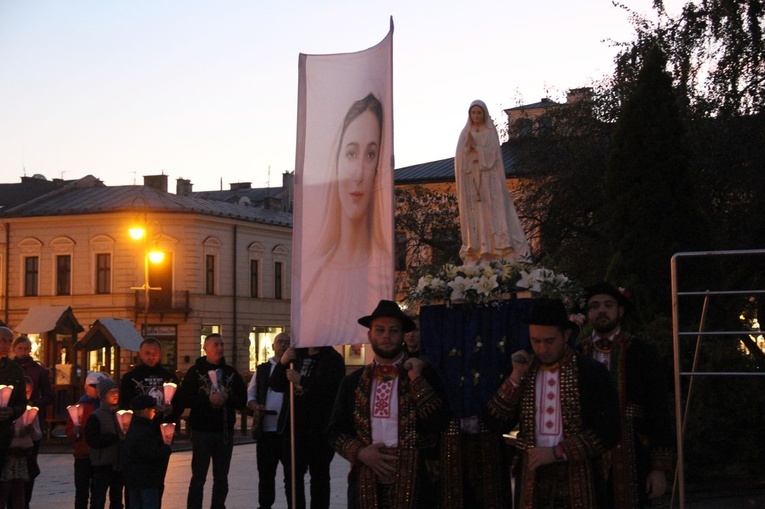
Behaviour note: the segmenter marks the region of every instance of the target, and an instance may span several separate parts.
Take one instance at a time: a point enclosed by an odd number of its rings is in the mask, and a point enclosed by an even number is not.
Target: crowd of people
[[[348,508],[451,508],[445,493],[456,488],[441,461],[440,438],[453,420],[442,378],[431,366],[420,339],[417,316],[405,313],[394,301],[381,300],[371,314],[359,318],[374,354],[372,362],[346,375],[343,357],[332,347],[295,348],[288,333],[280,333],[273,342],[274,355],[255,370],[247,386],[238,371],[225,362],[223,338],[215,333],[204,339],[204,353],[180,380],[160,364],[161,342],[149,336],[139,345],[140,364],[122,376],[120,385],[101,371],[87,374],[76,423],[70,416],[66,430],[74,452],[75,508],[135,508],[160,508],[171,449],[170,440],[161,433],[161,424],[176,422],[187,408],[192,448],[191,473],[186,508],[201,509],[207,473],[212,463],[212,509],[225,508],[236,412],[247,408],[254,417],[251,433],[257,444],[258,508],[271,508],[275,502],[278,464],[282,464],[288,508],[306,508],[305,476],[310,475],[310,508],[318,509],[330,507],[330,464],[336,452],[350,462],[347,491]],[[585,313],[592,332],[574,344],[573,337],[579,330],[560,299],[537,299],[524,320],[528,327],[531,348],[512,353],[510,371],[478,420],[497,437],[515,430],[513,474],[515,481],[514,497],[506,496],[505,507],[533,508],[641,508],[665,493],[673,459],[673,440],[667,400],[655,347],[621,327],[623,318],[631,311],[631,302],[613,285],[600,283],[587,289]],[[27,509],[38,472],[37,452],[42,435],[39,416],[30,420],[25,415],[28,401],[43,408],[53,399],[46,369],[30,358],[31,343],[25,335],[14,339],[12,330],[0,326],[0,384],[14,386],[7,405],[0,408],[0,508]],[[165,399],[163,388],[168,382],[179,386],[173,400]],[[133,411],[129,425],[124,425],[118,409]],[[294,417],[294,433],[289,433],[289,417]],[[511,490],[509,474],[501,489]]]

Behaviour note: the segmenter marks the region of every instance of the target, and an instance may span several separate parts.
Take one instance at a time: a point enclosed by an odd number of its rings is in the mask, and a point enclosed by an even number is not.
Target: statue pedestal
[[[530,311],[535,299],[529,298],[511,298],[480,305],[461,304],[421,306],[420,311],[421,349],[444,383],[453,419],[448,429],[441,437],[441,477],[440,482],[443,507],[449,509],[467,507],[511,507],[510,468],[512,449],[505,445],[501,435],[489,431],[474,418],[472,422],[477,432],[466,433],[460,420],[484,414],[487,404],[511,370],[511,353],[523,348],[530,349],[528,326],[522,320]]]
[[[461,304],[422,306],[420,310],[420,325],[423,351],[432,367],[438,372],[445,386],[453,416],[459,418],[480,415],[484,412],[487,403],[499,387],[502,381],[510,372],[512,364],[510,358],[512,353],[522,348],[530,348],[528,326],[521,319],[528,315],[535,298],[515,298],[479,305]]]

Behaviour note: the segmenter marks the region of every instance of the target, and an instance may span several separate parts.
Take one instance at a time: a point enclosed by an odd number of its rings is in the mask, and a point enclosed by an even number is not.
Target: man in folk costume
[[[404,352],[404,334],[414,329],[415,324],[393,301],[381,300],[371,315],[360,318],[358,322],[369,329],[368,338],[375,355],[374,361],[344,378],[339,390],[328,429],[328,434],[337,452],[352,463],[348,480],[348,509],[382,508],[403,509],[421,506],[435,507],[435,500],[418,500],[422,463],[418,448],[418,439],[422,434],[439,432],[447,426],[449,418],[446,400],[435,387],[441,387],[436,373],[417,358],[408,358]]]
[[[518,507],[526,509],[547,508],[588,509],[601,507],[605,492],[605,482],[599,472],[598,459],[617,443],[619,435],[618,403],[615,391],[608,381],[608,373],[602,364],[577,354],[566,343],[575,325],[568,320],[564,304],[558,299],[540,299],[524,322],[528,323],[533,357],[523,350],[512,355],[513,370],[489,403],[485,419],[488,425],[498,431],[506,432],[519,425],[517,446],[521,452],[519,476],[516,483]]]
[[[672,469],[673,447],[673,434],[666,390],[663,384],[658,353],[655,347],[641,338],[626,333],[621,326],[621,321],[631,308],[631,302],[615,287],[607,283],[599,283],[586,290],[587,318],[593,329],[592,335],[582,342],[581,349],[584,354],[601,362],[609,369],[613,385],[617,389],[620,405],[622,434],[619,443],[610,454],[610,467],[608,480],[610,486],[611,508],[630,509],[650,505],[650,499],[662,496],[667,488],[666,473]]]

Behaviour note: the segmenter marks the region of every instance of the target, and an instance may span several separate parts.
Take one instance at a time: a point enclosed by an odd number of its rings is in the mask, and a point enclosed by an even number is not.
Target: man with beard
[[[407,358],[404,352],[404,334],[413,330],[416,324],[392,301],[382,300],[371,315],[360,318],[358,322],[369,329],[368,338],[375,355],[374,362],[344,377],[337,395],[328,430],[329,437],[337,452],[351,463],[351,471],[348,478],[348,509],[367,508],[390,508],[437,507],[437,500],[424,500],[419,497],[421,478],[421,458],[418,439],[423,433],[442,431],[448,425],[449,417],[446,400],[434,387],[440,386],[436,373],[417,358]]]
[[[519,425],[517,447],[521,453],[516,484],[518,507],[525,509],[548,508],[603,508],[605,501],[605,481],[599,473],[599,459],[618,442],[619,420],[616,392],[610,384],[607,370],[599,363],[577,354],[566,344],[575,325],[569,321],[563,302],[557,299],[538,299],[527,320],[533,356],[522,350],[512,354],[512,371],[489,403],[484,419],[491,428],[499,432],[507,432]]]
[[[619,444],[610,454],[611,458],[609,475],[610,507],[629,509],[650,505],[650,500],[663,495],[667,487],[666,473],[672,469],[673,437],[668,401],[656,348],[641,338],[629,334],[622,329],[621,322],[631,308],[631,303],[617,288],[607,283],[599,283],[586,289],[587,318],[593,329],[592,335],[582,342],[581,349],[584,354],[601,362],[609,369],[613,385],[617,388],[620,406],[622,431]]]

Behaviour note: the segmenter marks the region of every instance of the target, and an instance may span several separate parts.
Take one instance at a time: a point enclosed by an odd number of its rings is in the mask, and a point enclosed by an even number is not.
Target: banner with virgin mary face
[[[301,347],[367,343],[366,329],[357,323],[358,318],[371,314],[380,299],[392,299],[394,291],[393,230],[394,217],[393,208],[392,22],[385,40],[362,52],[330,55],[299,55],[298,120],[295,180],[295,202],[291,304],[293,345]]]

